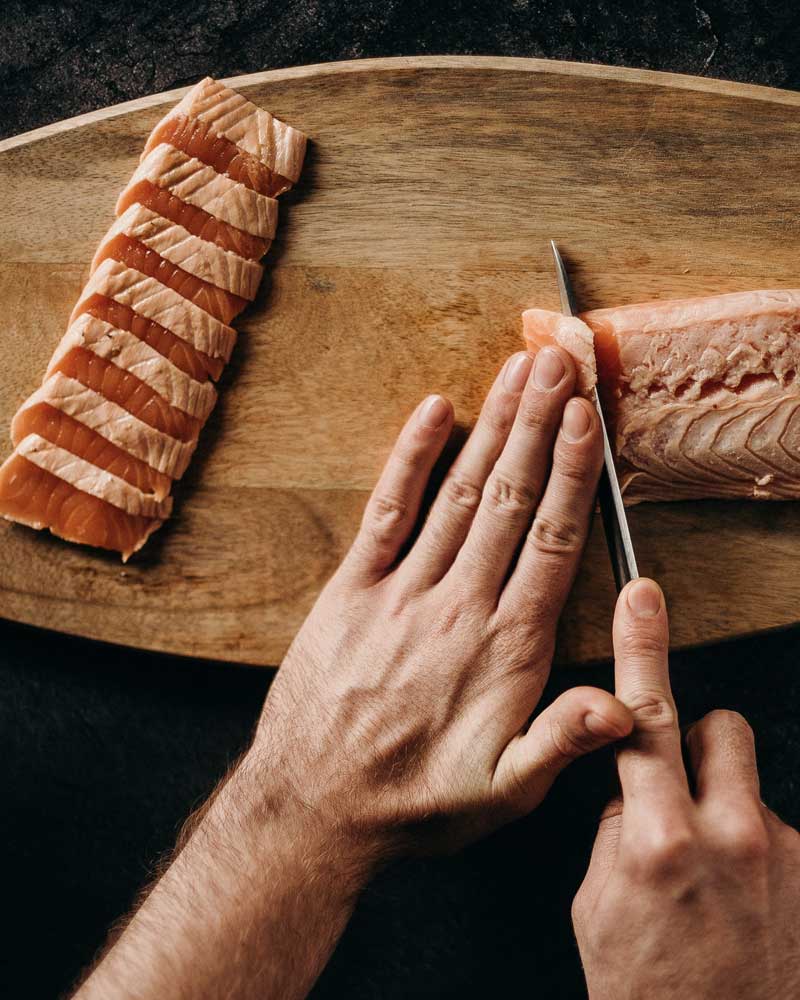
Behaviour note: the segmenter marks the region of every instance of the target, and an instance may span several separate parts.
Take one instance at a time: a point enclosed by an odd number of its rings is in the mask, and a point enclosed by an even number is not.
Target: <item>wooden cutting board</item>
[[[253,100],[308,133],[312,141],[301,184],[281,202],[281,225],[260,296],[240,321],[241,340],[192,468],[179,489],[175,518],[129,564],[5,522],[0,527],[0,614],[11,619],[138,647],[258,664],[275,664],[353,535],[366,496],[406,415],[424,394],[438,389],[454,400],[460,425],[469,426],[500,362],[520,345],[520,312],[529,305],[558,308],[548,238],[555,237],[568,256],[580,301],[587,308],[653,298],[797,285],[800,206],[800,94],[642,71],[519,59],[439,57],[359,61],[256,74],[230,81]],[[37,385],[87,273],[87,266],[151,127],[182,90],[95,112],[0,143],[0,292],[5,340],[0,380],[0,459],[11,450],[4,430],[17,406]],[[800,504],[706,503],[643,506],[630,512],[641,568],[661,581],[670,599],[674,645],[694,644],[785,625],[800,617]],[[608,656],[613,591],[601,532],[596,524],[579,583],[561,627],[560,661],[585,661]]]

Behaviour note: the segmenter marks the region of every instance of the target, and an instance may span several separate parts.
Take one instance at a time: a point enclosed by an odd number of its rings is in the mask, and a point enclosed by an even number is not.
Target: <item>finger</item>
[[[575,577],[588,534],[591,514],[594,508],[598,479],[603,460],[602,434],[595,409],[586,399],[574,398],[566,406],[554,451],[552,468],[543,498],[537,510],[523,549],[501,599],[501,605],[517,616],[529,614],[533,607],[538,618],[554,625],[563,607]]]
[[[497,593],[506,577],[510,563],[538,505],[549,470],[553,444],[565,405],[574,384],[574,365],[565,351],[550,347],[539,351],[534,361],[532,374],[524,389],[514,423],[502,452],[486,482],[479,507],[464,543],[453,565],[453,572],[467,577],[481,594]]]
[[[688,784],[682,758],[677,714],[670,686],[668,663],[668,621],[662,593],[653,580],[639,579],[628,584],[618,597],[613,628],[615,663],[616,696],[632,711],[634,727],[631,737],[618,751],[618,769],[626,807],[661,816],[690,803]]]
[[[534,360],[523,351],[508,359],[489,392],[473,431],[445,478],[422,531],[411,552],[403,564],[402,573],[411,577],[418,586],[431,586],[440,580],[450,567],[465,539],[479,504],[486,481],[505,444]]]
[[[341,568],[345,574],[369,583],[384,574],[392,566],[415,524],[426,485],[433,467],[443,449],[452,426],[453,413],[451,404],[441,396],[433,395],[422,402],[403,428],[366,507],[358,534]]]
[[[567,691],[535,718],[526,732],[514,738],[500,757],[495,772],[495,786],[504,799],[513,801],[521,813],[529,811],[541,802],[559,773],[574,760],[624,737],[631,732],[633,722],[629,710],[608,692],[592,687],[576,687]]]
[[[752,730],[744,718],[736,712],[717,710],[708,714],[687,730],[686,741],[691,766],[695,780],[695,793],[698,802],[725,803],[736,811],[755,806],[760,809],[760,785]]]

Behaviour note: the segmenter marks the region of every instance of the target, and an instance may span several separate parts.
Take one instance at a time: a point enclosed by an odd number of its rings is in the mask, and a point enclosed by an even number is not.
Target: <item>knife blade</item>
[[[634,549],[606,425],[596,384],[592,396],[592,401],[597,411],[603,436],[604,464],[598,487],[598,498],[605,535],[617,589],[621,590],[629,581],[639,577]],[[578,311],[573,289],[565,265],[555,242],[550,240],[555,264],[562,311],[567,316],[578,316]]]

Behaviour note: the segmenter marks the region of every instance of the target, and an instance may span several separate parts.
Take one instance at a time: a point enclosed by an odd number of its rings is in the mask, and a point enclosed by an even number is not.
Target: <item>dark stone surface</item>
[[[268,672],[154,656],[0,623],[0,838],[5,862],[3,995],[37,1000],[63,991],[101,943],[108,925],[128,908],[161,854],[169,849],[184,817],[207,793],[245,745],[271,677]],[[114,102],[187,83],[206,73],[221,75],[334,59],[418,53],[537,55],[708,74],[787,87],[800,85],[800,55],[795,44],[800,11],[790,2],[709,2],[567,3],[508,0],[494,3],[305,0],[295,4],[238,0],[225,2],[75,1],[62,3],[5,3],[0,10],[0,134],[11,134]],[[527,995],[571,998],[585,995],[569,922],[569,905],[588,857],[595,819],[610,783],[610,758],[597,757],[569,771],[537,814],[454,858],[409,863],[387,872],[368,892],[314,996],[360,1000]],[[796,776],[800,759],[800,681],[796,667],[800,633],[791,631],[675,656],[672,670],[681,714],[686,722],[714,707],[739,708],[756,729],[765,799],[793,823],[800,823]],[[560,672],[547,691],[549,699],[574,682],[608,684],[609,666]]]

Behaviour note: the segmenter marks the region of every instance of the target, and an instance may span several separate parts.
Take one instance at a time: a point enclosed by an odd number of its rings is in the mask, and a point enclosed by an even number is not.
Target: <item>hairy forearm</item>
[[[303,810],[292,796],[266,792],[259,787],[247,758],[217,795],[185,845],[100,964],[76,995],[76,999],[176,1000],[187,996],[233,1000],[304,997],[324,966],[346,924],[358,894],[371,870],[372,855],[324,818]]]

